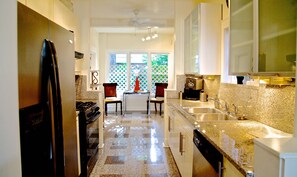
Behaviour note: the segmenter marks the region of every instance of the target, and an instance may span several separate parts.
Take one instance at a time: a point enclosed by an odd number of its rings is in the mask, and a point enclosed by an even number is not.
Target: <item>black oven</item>
[[[101,112],[100,114],[99,108],[97,104],[93,102],[77,102],[76,104],[76,108],[80,111],[79,116],[79,126],[80,148],[81,169],[81,173],[80,177],[85,177],[89,176],[98,158],[97,151],[98,153],[99,137],[99,119]]]

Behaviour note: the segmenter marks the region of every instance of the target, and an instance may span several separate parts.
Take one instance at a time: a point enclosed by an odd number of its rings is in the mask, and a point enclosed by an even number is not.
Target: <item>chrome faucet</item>
[[[219,100],[219,104],[225,109],[223,110],[227,112],[225,113],[229,113],[229,107],[227,102],[223,100],[222,99],[220,102]],[[221,101],[223,101],[224,104],[221,103]]]
[[[235,117],[239,120],[243,120],[247,119],[247,116],[243,113],[239,113],[239,109],[238,111],[239,107],[243,107],[241,106],[236,106],[233,102],[232,106],[234,107],[234,112],[233,113]]]
[[[238,108],[233,102],[232,106],[234,107],[234,115],[237,116],[238,114]]]
[[[217,107],[218,109],[219,99],[217,96],[217,95],[213,98],[214,97],[209,97],[207,98],[210,102],[211,100],[214,101],[214,105],[216,109]]]
[[[229,108],[228,107],[228,103],[226,101],[222,100],[221,100],[216,96],[215,98],[209,97],[208,100],[213,100],[214,102],[214,104],[215,108],[219,109],[220,107],[221,106],[224,110],[225,111],[228,113]]]

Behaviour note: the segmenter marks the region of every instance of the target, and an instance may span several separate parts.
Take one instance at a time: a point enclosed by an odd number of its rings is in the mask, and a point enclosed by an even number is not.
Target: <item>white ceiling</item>
[[[136,33],[146,31],[148,26],[157,26],[159,27],[158,31],[163,32],[167,32],[171,33],[173,32],[175,12],[175,0],[90,0],[90,8],[91,26],[96,28],[98,32],[122,32],[127,33],[131,32]],[[137,14],[135,17],[135,10]],[[189,0],[182,0],[187,1]]]

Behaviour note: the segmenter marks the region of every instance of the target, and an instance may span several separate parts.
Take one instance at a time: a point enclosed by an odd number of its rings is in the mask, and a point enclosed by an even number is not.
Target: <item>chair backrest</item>
[[[168,85],[168,83],[155,83],[156,89],[155,97],[164,97],[164,89],[166,89]]]
[[[103,83],[104,88],[104,92],[105,98],[108,97],[117,97],[116,89],[117,85],[117,83]]]

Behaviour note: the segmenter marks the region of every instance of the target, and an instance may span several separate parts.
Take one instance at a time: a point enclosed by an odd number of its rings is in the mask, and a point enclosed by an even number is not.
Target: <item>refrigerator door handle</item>
[[[54,44],[48,40],[46,38],[43,43],[42,56],[42,84],[41,91],[42,95],[41,97],[42,101],[46,106],[48,110],[51,127],[52,133],[52,143],[53,147],[51,149],[53,155],[54,156],[50,158],[53,159],[53,167],[55,172],[54,177],[65,177],[64,168],[64,151],[63,138],[62,119],[62,115],[61,98],[59,81],[58,77],[56,56]]]

